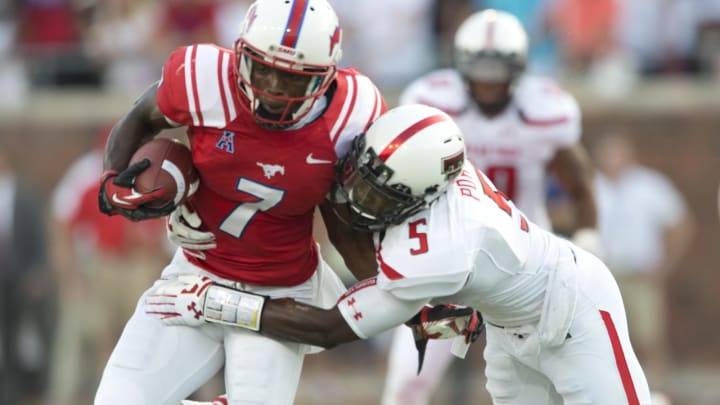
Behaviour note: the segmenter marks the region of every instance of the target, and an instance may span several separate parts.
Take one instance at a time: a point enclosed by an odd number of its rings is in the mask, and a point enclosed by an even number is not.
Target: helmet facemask
[[[488,50],[479,52],[456,51],[455,64],[457,69],[463,77],[469,92],[483,113],[490,115],[497,115],[506,108],[511,99],[515,84],[526,68],[524,58],[516,54],[505,54],[496,51]],[[506,89],[503,96],[497,97],[494,101],[480,100],[473,94],[472,88],[474,84],[482,84],[491,83],[505,86]]]
[[[253,47],[241,38],[235,44],[236,67],[238,79],[238,85],[247,102],[239,103],[251,112],[258,123],[266,127],[274,129],[281,129],[289,127],[298,122],[310,112],[314,104],[327,90],[335,76],[337,68],[333,65],[327,66],[299,64],[290,59],[286,59],[279,56],[270,56]],[[307,77],[307,85],[305,85],[303,94],[293,95],[284,95],[274,94],[255,85],[252,79],[253,67],[260,64],[290,76]],[[274,102],[286,104],[282,112],[277,113],[269,112],[263,107],[260,98]],[[302,53],[296,57],[302,60]]]
[[[400,183],[388,184],[394,173],[378,156],[372,147],[364,151],[365,143],[365,135],[360,135],[354,141],[352,149],[344,159],[338,162],[337,171],[338,192],[340,199],[347,201],[351,214],[350,225],[356,230],[373,232],[382,230],[391,225],[399,224],[425,207],[428,202],[426,196],[434,194],[438,188],[430,188],[421,196],[413,195],[410,188]]]
[[[482,89],[481,96],[471,93],[477,104],[485,115],[496,115],[504,110],[509,103],[516,83],[525,69],[528,51],[528,38],[524,28],[519,20],[511,14],[500,10],[485,9],[471,15],[462,22],[456,31],[454,41],[454,66],[462,75],[468,86],[468,91],[472,87],[476,92],[479,87],[486,84],[493,87]],[[500,86],[504,87],[502,95],[492,96],[495,91],[499,91]]]

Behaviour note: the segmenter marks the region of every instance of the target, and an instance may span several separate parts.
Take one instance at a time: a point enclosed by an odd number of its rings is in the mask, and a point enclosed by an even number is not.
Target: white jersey
[[[421,306],[431,301],[452,303],[470,306],[480,311],[485,319],[497,325],[514,326],[540,321],[546,294],[561,260],[572,262],[574,254],[570,243],[542,229],[533,223],[495,188],[489,180],[467,160],[462,175],[452,183],[447,192],[426,210],[410,218],[403,224],[389,228],[382,237],[377,237],[376,245],[380,272],[376,279],[377,288],[408,304],[408,310],[407,319]],[[339,306],[359,336],[367,336],[361,325],[352,323],[354,313],[346,306]],[[573,311],[571,305],[564,310]]]
[[[498,116],[489,119],[482,114],[467,92],[465,83],[457,71],[450,69],[436,71],[418,79],[407,88],[400,98],[400,104],[426,104],[440,109],[452,116],[464,134],[468,158],[480,169],[535,223],[546,229],[551,229],[545,203],[545,182],[546,166],[558,150],[576,144],[580,138],[580,112],[575,99],[561,89],[550,79],[531,76],[525,76],[517,83],[511,104]]]
[[[376,238],[377,259],[381,270],[378,276],[356,284],[341,297],[337,306],[346,322],[359,337],[366,338],[405,322],[426,304],[447,303],[466,305],[479,310],[487,323],[485,352],[487,388],[495,403],[534,404],[541,398],[547,399],[547,403],[650,404],[649,390],[645,376],[630,343],[626,318],[618,288],[607,267],[596,257],[533,223],[495,188],[487,177],[466,161],[462,174],[450,186],[447,192],[429,207]],[[405,339],[404,347],[412,346]]]

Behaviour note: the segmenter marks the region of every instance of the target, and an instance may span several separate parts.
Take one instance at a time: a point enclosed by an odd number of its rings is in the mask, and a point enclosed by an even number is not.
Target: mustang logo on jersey
[[[265,178],[271,179],[274,175],[278,174],[285,175],[285,170],[284,166],[275,164],[268,164],[257,162],[256,164],[263,169]]]
[[[222,136],[216,144],[216,148],[225,150],[227,153],[234,154],[234,137],[235,133],[231,131],[224,131]]]

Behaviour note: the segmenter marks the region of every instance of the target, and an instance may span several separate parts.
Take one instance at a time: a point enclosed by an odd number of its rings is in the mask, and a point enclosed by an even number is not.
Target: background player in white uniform
[[[429,106],[400,106],[381,116],[363,135],[356,138],[351,152],[341,163],[338,194],[348,201],[353,228],[375,231],[375,251],[380,273],[349,288],[333,309],[320,309],[288,299],[265,299],[263,308],[249,308],[243,303],[256,301],[258,296],[216,285],[208,287],[207,297],[197,297],[194,302],[246,317],[260,317],[261,334],[328,347],[360,338],[368,338],[408,321],[429,303],[454,303],[470,306],[481,312],[487,323],[487,342],[485,350],[487,388],[496,404],[650,404],[647,381],[630,344],[624,309],[618,287],[606,266],[598,258],[578,246],[535,225],[500,192],[486,176],[465,159],[462,134],[449,116]],[[421,321],[419,326],[426,334],[454,335]],[[216,297],[220,295],[229,297],[218,303]],[[467,331],[455,329],[455,337]]]
[[[341,32],[336,15],[326,0],[258,0],[249,8],[233,50],[202,43],[182,47],[171,54],[164,66],[162,80],[150,87],[112,131],[105,153],[105,169],[100,194],[100,210],[108,215],[119,214],[137,220],[169,214],[176,206],[148,207],[154,193],[140,194],[133,187],[133,179],[147,164],[147,160],[127,167],[134,150],[161,130],[185,125],[200,183],[188,202],[193,209],[178,208],[170,218],[175,230],[185,221],[198,228],[192,232],[211,235],[201,251],[187,243],[187,234],[175,234],[182,247],[141,300],[180,295],[200,294],[213,282],[274,297],[288,297],[326,307],[333,305],[344,288],[341,282],[320,257],[312,233],[314,208],[323,203],[335,180],[334,162],[348,151],[354,138],[385,109],[385,103],[371,80],[351,69],[336,69],[341,53]],[[186,304],[171,308],[155,305],[146,313],[140,306],[130,318],[106,366],[94,404],[177,405],[224,366],[225,383],[229,403],[287,405],[293,402],[307,346],[291,342],[282,342],[235,328],[205,322],[202,308]],[[330,229],[335,217],[326,205],[321,210]],[[191,287],[175,289],[179,280],[193,279]],[[332,243],[342,252],[341,242],[330,231]],[[254,319],[232,319],[236,322],[257,323]],[[220,320],[227,320],[224,313],[211,313]],[[373,246],[370,237],[365,234],[367,246]]]
[[[535,223],[545,229],[552,229],[546,206],[547,172],[553,174],[572,201],[577,229],[573,240],[596,254],[599,244],[596,229],[596,211],[593,195],[591,162],[579,142],[581,134],[580,112],[575,99],[547,78],[524,75],[528,48],[526,33],[515,16],[501,11],[485,10],[471,15],[458,28],[455,38],[455,69],[438,70],[418,79],[408,87],[400,97],[400,104],[426,104],[440,109],[451,115],[463,132],[469,160],[487,175],[504,194],[509,198]],[[433,341],[429,343],[422,372],[418,376],[416,355],[408,328],[398,328],[394,333],[388,357],[388,368],[382,401],[383,405],[426,405],[451,362],[450,343],[446,340]]]

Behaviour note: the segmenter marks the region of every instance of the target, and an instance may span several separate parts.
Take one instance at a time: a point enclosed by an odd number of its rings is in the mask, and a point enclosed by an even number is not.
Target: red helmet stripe
[[[310,0],[294,0],[291,9],[281,43],[282,46],[294,48],[296,47],[299,35],[304,19],[305,14]]]
[[[383,151],[379,153],[379,158],[383,161],[387,161],[394,152],[404,143],[410,138],[427,127],[439,122],[446,121],[448,117],[438,114],[427,117],[417,122],[406,129],[402,132],[385,147]]]
[[[492,19],[487,22],[489,23],[488,24],[486,30],[485,43],[485,47],[488,49],[493,49],[495,45],[494,42],[495,25],[496,19]]]

